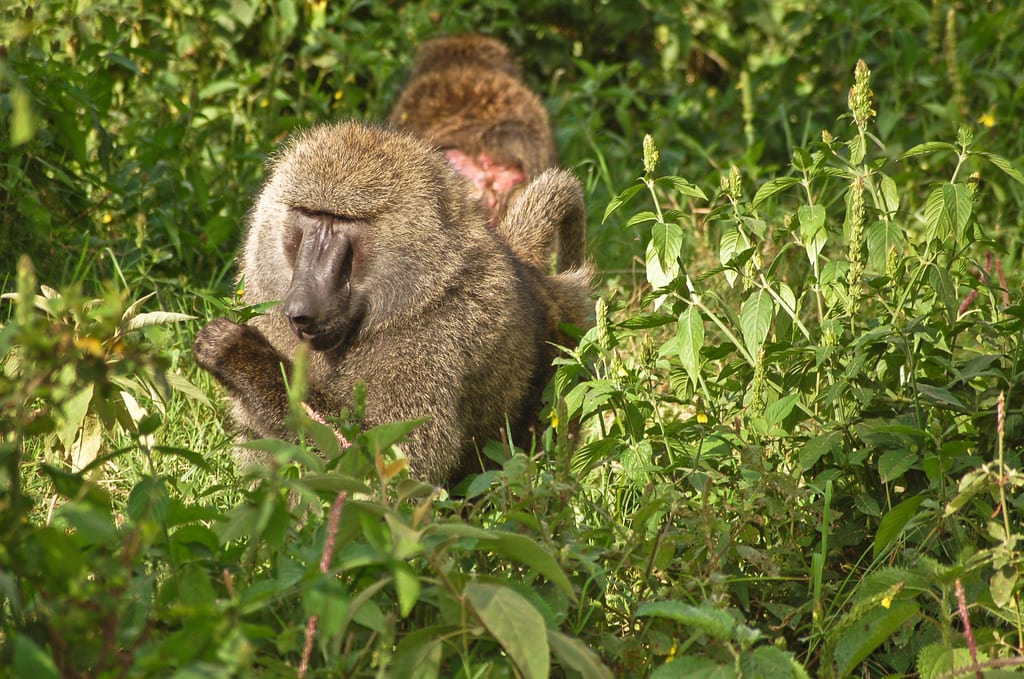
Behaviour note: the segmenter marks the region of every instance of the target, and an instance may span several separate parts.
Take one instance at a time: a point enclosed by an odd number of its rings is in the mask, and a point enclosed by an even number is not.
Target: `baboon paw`
[[[197,333],[193,345],[193,353],[198,365],[216,375],[227,361],[244,349],[244,345],[252,339],[248,337],[251,328],[220,318],[210,322]]]

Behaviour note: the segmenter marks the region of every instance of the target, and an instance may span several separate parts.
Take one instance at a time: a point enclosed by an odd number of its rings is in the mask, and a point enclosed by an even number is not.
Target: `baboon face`
[[[292,278],[281,309],[298,339],[309,341],[314,350],[327,351],[338,346],[346,340],[365,315],[367,300],[362,284],[366,264],[361,235],[361,222],[326,213],[315,213],[291,207],[285,226],[284,249],[292,268]]]
[[[242,270],[246,278],[247,298],[255,302],[282,300],[281,311],[295,336],[318,351],[332,351],[354,338],[359,332],[422,303],[423,280],[435,275],[436,263],[444,260],[448,235],[442,227],[448,201],[438,200],[455,180],[451,168],[412,137],[349,124],[317,127],[293,139],[272,161],[270,178],[253,214],[252,233],[244,249]]]

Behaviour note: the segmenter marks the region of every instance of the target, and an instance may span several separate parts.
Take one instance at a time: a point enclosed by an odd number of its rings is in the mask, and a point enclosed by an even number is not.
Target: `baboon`
[[[350,403],[354,384],[366,384],[365,426],[428,417],[404,446],[412,475],[434,484],[450,483],[477,469],[477,447],[498,436],[509,422],[514,441],[525,446],[538,419],[543,388],[551,376],[556,344],[566,343],[560,323],[587,324],[590,273],[585,267],[551,276],[538,265],[563,220],[583,220],[582,194],[577,180],[566,170],[549,170],[530,183],[506,216],[501,233],[487,227],[485,215],[443,155],[410,133],[349,122],[320,125],[290,138],[270,161],[269,176],[250,215],[238,261],[247,304],[281,300],[282,304],[242,325],[216,318],[197,334],[193,348],[196,361],[224,386],[232,404],[232,416],[244,435],[287,438],[284,422],[288,409],[282,366],[287,374],[299,343],[309,343],[307,404],[316,412],[330,417]]]
[[[491,226],[500,226],[502,217],[528,182],[558,163],[549,117],[541,100],[521,79],[518,67],[503,42],[481,35],[458,35],[425,41],[420,47],[408,81],[400,95],[390,116],[390,123],[412,132],[440,148],[455,168],[471,181],[471,193],[485,206]],[[580,221],[580,233],[558,234],[558,270],[577,268],[584,264],[584,237]]]

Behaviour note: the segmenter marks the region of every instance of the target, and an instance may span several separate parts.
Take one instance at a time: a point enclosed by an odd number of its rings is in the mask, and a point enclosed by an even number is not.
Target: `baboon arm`
[[[283,425],[290,410],[284,376],[291,376],[292,364],[276,350],[259,330],[252,326],[236,324],[224,319],[215,319],[198,333],[193,345],[193,352],[198,364],[212,374],[223,386],[233,401],[234,417],[242,427],[259,437],[293,438]],[[315,412],[329,412],[327,399],[316,388],[309,388],[306,400]]]

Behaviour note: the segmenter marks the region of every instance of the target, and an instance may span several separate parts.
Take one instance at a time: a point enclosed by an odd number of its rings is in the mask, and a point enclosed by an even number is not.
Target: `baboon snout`
[[[304,288],[297,290],[293,290],[288,296],[283,304],[282,311],[294,332],[302,339],[307,339],[310,335],[315,334],[319,319],[320,310],[314,295],[310,294],[310,290]]]

